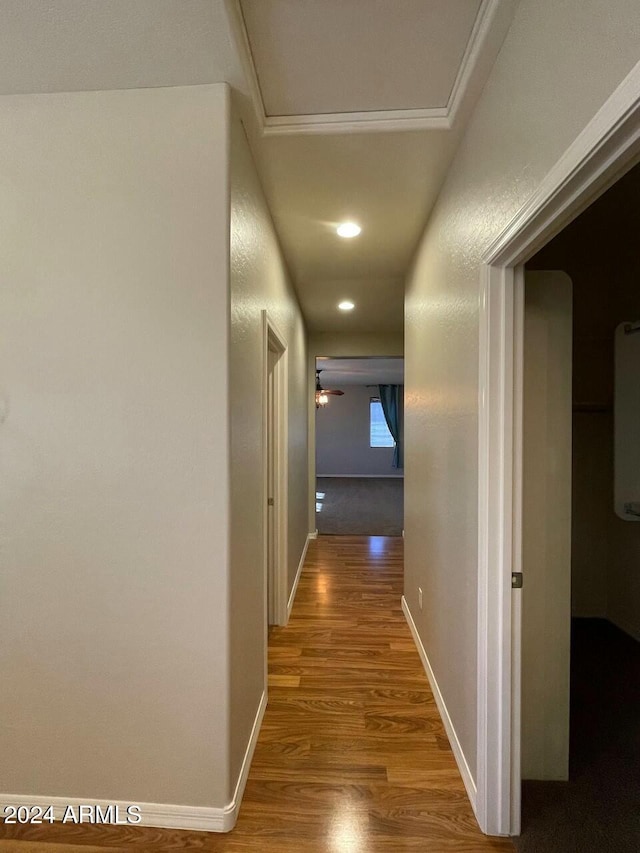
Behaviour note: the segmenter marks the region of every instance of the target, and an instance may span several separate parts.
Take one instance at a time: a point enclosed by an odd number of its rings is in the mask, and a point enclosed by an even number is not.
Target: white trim
[[[402,130],[408,131],[423,130],[447,130],[451,128],[448,108],[442,108],[370,111],[318,114],[302,114],[286,116],[263,116],[262,128],[264,136],[299,134],[346,134],[366,132],[390,132]]]
[[[104,810],[109,806],[117,806],[121,823],[125,820],[127,807],[131,805],[140,806],[141,822],[127,825],[185,830],[219,832],[229,832],[235,826],[251,763],[267,702],[266,692],[263,692],[259,705],[232,801],[224,808],[154,803],[131,802],[88,798],[77,798],[6,794],[0,794],[0,805],[5,806],[39,806],[44,810],[52,806],[55,821],[62,820],[68,806],[72,807],[77,815],[77,808],[82,805],[99,806]]]
[[[481,268],[479,350],[478,608],[478,700],[477,815],[482,830],[489,835],[505,835],[517,828],[519,801],[515,794],[518,756],[511,741],[519,732],[518,703],[513,700],[519,674],[519,642],[518,595],[510,591],[510,574],[519,563],[519,474],[521,441],[516,382],[522,331],[517,317],[519,280],[515,267],[525,262],[602,193],[640,156],[640,66],[639,62],[552,168],[534,194],[486,251]]]
[[[265,687],[262,694],[255,717],[254,722],[237,782],[232,801],[228,807],[231,824],[222,831],[229,831],[235,826],[245,789],[253,757],[267,705],[267,691]]]
[[[317,539],[318,537],[318,533],[319,533],[317,529],[313,530],[315,531],[309,533],[308,535],[309,539]]]
[[[317,538],[317,530],[314,534],[308,534],[303,549],[294,581],[289,598],[287,608],[287,619],[290,617],[294,602],[301,574],[303,570],[309,544],[310,540],[313,538]]]
[[[44,810],[52,806],[55,821],[61,821],[67,807],[72,807],[77,815],[77,808],[82,805],[99,806],[104,809],[110,805],[117,806],[122,821],[126,813],[126,808],[131,805],[139,806],[142,819],[139,823],[129,825],[163,828],[217,832],[228,832],[235,824],[235,805],[231,804],[224,808],[202,807],[169,804],[109,801],[87,798],[76,798],[5,794],[0,794],[0,803],[4,806],[18,806],[23,805],[40,807]]]
[[[513,421],[514,432],[513,447],[513,487],[512,491],[514,512],[512,540],[512,571],[522,572],[523,484],[523,428],[524,406],[524,331],[525,309],[525,268],[521,265],[514,269],[514,358],[513,381],[514,386],[513,407],[514,414]],[[511,709],[510,721],[511,733],[510,794],[510,835],[520,835],[521,825],[521,681],[522,590],[511,590]]]
[[[474,812],[476,812],[476,805],[477,793],[476,786],[443,696],[436,679],[434,673],[411,614],[406,598],[402,595],[401,604],[408,625],[410,629],[434,696],[436,704],[444,725],[454,756]]]
[[[385,478],[404,479],[404,474],[316,474],[316,479],[323,478],[369,478],[376,479]]]
[[[264,121],[265,111],[262,96],[259,85],[257,72],[255,67],[241,7],[239,0],[224,0],[225,7],[231,31],[244,73],[244,78],[247,84],[249,96],[262,131]]]
[[[478,571],[478,718],[477,747],[478,820],[484,832],[491,835],[508,835],[511,824],[511,688],[511,613],[512,523],[502,525],[506,506],[511,506],[513,467],[513,325],[503,319],[513,315],[514,269],[487,267],[484,271],[480,319],[479,490],[478,494],[479,540]],[[495,523],[501,524],[501,536],[495,536]]]
[[[287,619],[288,532],[288,356],[287,343],[267,311],[262,310],[263,339],[263,548],[265,567],[265,590],[268,596],[269,583],[273,583],[273,614],[269,614],[269,600],[266,601],[267,615],[265,630],[265,668],[268,623],[285,626]],[[270,344],[279,355],[274,371],[274,434],[277,479],[274,483],[275,526],[277,530],[273,578],[268,578],[268,437],[268,416],[267,412],[269,357]]]
[[[450,130],[474,81],[474,76],[483,59],[490,69],[511,20],[514,7],[512,0],[482,0],[447,102],[445,106],[414,109],[380,110],[267,116],[240,0],[225,0],[227,15],[248,88],[248,93],[256,115],[261,133],[266,135],[349,133],[429,130]]]
[[[478,12],[450,94],[447,106],[447,116],[449,127],[453,126],[472,82],[473,77],[483,56],[489,45],[493,26],[499,30],[496,34],[499,43],[495,46],[494,60],[511,22],[515,8],[512,3],[507,3],[502,0],[484,0]]]

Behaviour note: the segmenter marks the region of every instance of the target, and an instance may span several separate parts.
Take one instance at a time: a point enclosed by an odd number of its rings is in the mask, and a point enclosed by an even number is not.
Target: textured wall
[[[19,794],[217,806],[228,803],[226,678],[227,628],[228,426],[220,411],[227,396],[228,240],[226,87],[203,87],[0,97],[0,208],[4,240],[0,261],[1,394],[9,413],[0,428],[2,529],[0,790]]]
[[[449,172],[418,249],[408,281],[405,308],[405,429],[406,443],[405,498],[406,596],[473,774],[476,766],[477,599],[478,361],[479,274],[482,253],[536,189],[548,171],[635,64],[640,31],[640,7],[636,0],[618,0],[606,4],[598,0],[522,0],[489,80]],[[424,611],[417,609],[417,586],[424,588]]]
[[[264,602],[265,588],[263,537],[263,436],[262,432],[263,354],[262,310],[266,309],[288,344],[289,386],[289,415],[288,428],[289,450],[289,538],[288,542],[289,590],[292,586],[307,536],[307,356],[305,327],[287,272],[240,120],[234,116],[231,131],[231,341],[230,354],[231,454],[231,740],[231,781],[235,784],[264,685],[264,669],[266,633]]]

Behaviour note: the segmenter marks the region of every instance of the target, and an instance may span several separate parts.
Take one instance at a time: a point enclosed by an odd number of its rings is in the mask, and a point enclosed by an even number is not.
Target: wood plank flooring
[[[322,537],[311,543],[289,626],[271,629],[269,641],[269,700],[236,829],[227,835],[141,828],[56,825],[49,827],[0,827],[0,849],[20,853],[188,849],[229,853],[393,853],[397,851],[427,851],[431,853],[479,853],[483,851],[514,851],[510,840],[483,837],[476,823],[425,675],[399,604],[402,591],[402,538],[375,537]]]

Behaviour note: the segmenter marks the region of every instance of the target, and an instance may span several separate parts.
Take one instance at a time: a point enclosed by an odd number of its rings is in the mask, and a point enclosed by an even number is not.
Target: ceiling
[[[510,24],[517,0],[258,0],[229,0],[230,21],[245,71],[251,102],[250,137],[271,211],[310,331],[401,332],[404,318],[404,277],[468,118],[486,80]],[[362,226],[361,236],[344,241],[334,233],[338,222],[351,219]],[[337,301],[349,297],[357,307],[346,316],[337,310]]]
[[[266,116],[290,116],[433,108],[446,108],[481,5],[481,0],[403,0],[399,3],[386,0],[368,0],[366,6],[358,0],[323,0],[314,4],[286,0],[240,0],[242,14]],[[429,74],[424,74],[424,54],[429,56]]]
[[[455,132],[414,131],[407,132],[267,137],[258,140],[256,147],[263,185],[310,330],[389,331],[403,329],[403,278],[453,152]],[[335,234],[336,225],[343,220],[354,220],[362,226],[362,234],[351,240],[343,240]],[[335,308],[341,297],[350,297],[357,305],[347,321]]]
[[[246,88],[242,66],[230,29],[224,3],[219,0],[0,0],[0,94],[6,94],[174,86],[228,81],[233,87]]]
[[[490,71],[512,17],[517,0],[233,0],[4,0],[0,5],[0,94],[150,87],[229,82],[237,97],[275,224],[310,331],[402,331],[404,277],[466,121]],[[335,235],[336,224],[350,218],[362,225],[361,236],[345,241]],[[336,302],[349,296],[357,306],[349,315],[337,311]]]
[[[317,368],[322,370],[321,377],[321,383],[323,387],[334,389],[341,389],[346,385],[389,384],[404,384],[404,359],[399,357],[341,358],[317,358],[316,363]]]

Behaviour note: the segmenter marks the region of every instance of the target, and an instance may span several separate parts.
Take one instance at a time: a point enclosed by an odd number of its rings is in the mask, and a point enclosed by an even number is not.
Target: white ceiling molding
[[[484,0],[479,10],[453,86],[447,107],[447,117],[450,127],[452,127],[471,82],[472,77],[478,66],[481,55],[487,47],[492,30],[500,9],[505,4],[500,0]],[[506,33],[506,28],[499,43]]]
[[[246,76],[247,84],[262,135],[353,133],[388,131],[443,130],[452,129],[479,65],[486,65],[486,51],[497,53],[505,32],[500,33],[498,44],[493,31],[497,21],[499,30],[505,17],[505,7],[513,6],[513,0],[482,0],[455,79],[446,107],[313,114],[285,115],[267,115],[259,83],[240,0],[225,0],[231,28]],[[490,57],[489,68],[495,56]]]
[[[418,110],[389,110],[358,112],[284,116],[261,116],[262,130],[265,135],[276,135],[310,133],[342,133],[430,129],[435,130],[450,130],[449,107]]]

